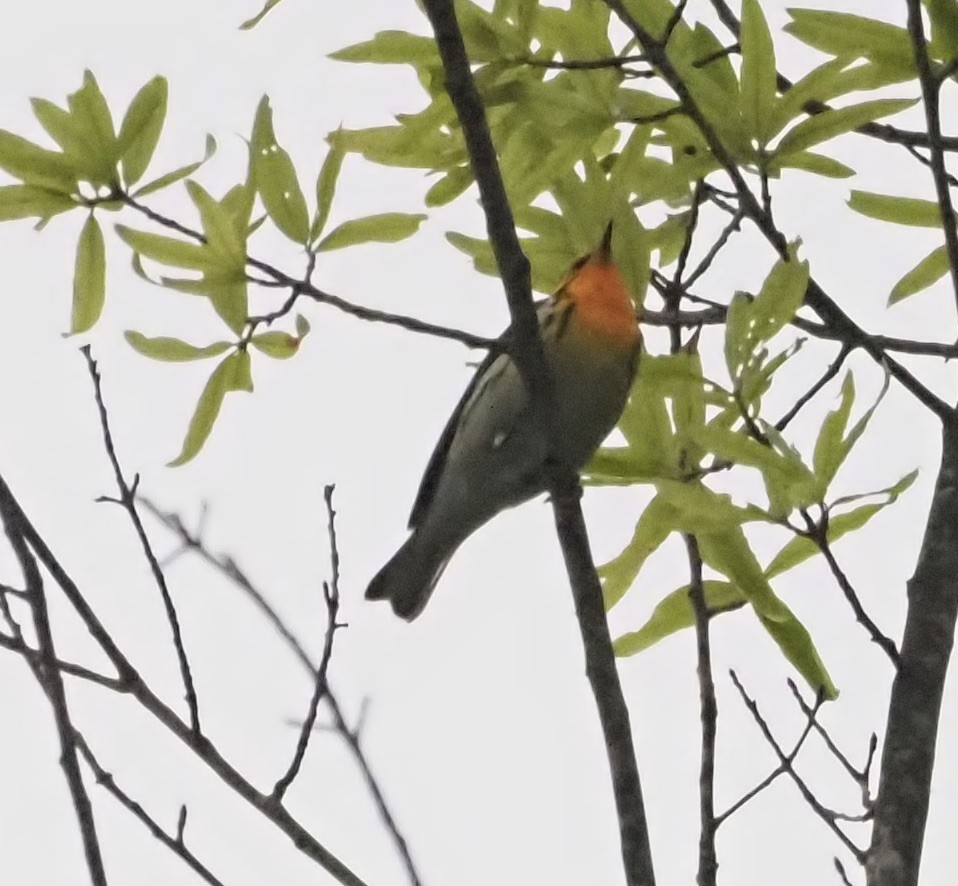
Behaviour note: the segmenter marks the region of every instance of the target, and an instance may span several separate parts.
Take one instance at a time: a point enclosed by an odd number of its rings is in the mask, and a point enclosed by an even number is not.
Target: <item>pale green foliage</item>
[[[759,0],[743,0],[741,49],[730,51],[706,25],[680,17],[669,0],[625,0],[629,12],[653,35],[672,25],[666,53],[722,151],[717,158],[695,120],[658,79],[628,77],[622,63],[566,71],[555,62],[593,62],[637,53],[602,2],[574,0],[555,6],[526,0],[496,0],[491,9],[470,0],[456,0],[455,8],[500,160],[501,171],[537,291],[553,292],[573,260],[590,250],[613,219],[613,252],[637,305],[644,303],[652,267],[669,268],[682,256],[693,220],[692,196],[701,182],[727,184],[720,167],[727,157],[753,182],[802,175],[847,179],[855,170],[819,151],[856,128],[913,106],[916,64],[904,27],[842,12],[794,9],[786,31],[828,57],[780,94],[776,74],[776,41]],[[127,209],[162,188],[183,182],[199,222],[196,228],[159,218],[114,227],[131,252],[134,270],[151,283],[205,299],[230,333],[208,345],[128,331],[129,345],[153,360],[190,363],[220,357],[200,396],[176,465],[195,457],[208,437],[229,391],[252,391],[252,351],[278,360],[294,357],[310,325],[299,315],[293,332],[263,327],[268,318],[250,317],[247,296],[251,238],[267,223],[306,253],[310,270],[317,253],[372,242],[397,242],[415,233],[427,216],[417,208],[331,222],[341,170],[355,154],[372,163],[423,170],[431,179],[422,198],[426,209],[450,203],[473,189],[473,174],[434,42],[423,34],[384,31],[332,55],[341,62],[409,66],[422,86],[424,101],[389,125],[333,132],[310,194],[299,184],[305,169],[280,145],[268,97],[256,109],[249,141],[249,169],[219,198],[193,178],[216,148],[209,136],[204,157],[139,185],[153,158],[167,113],[167,84],[161,77],[144,84],[116,127],[107,102],[90,72],[64,106],[35,98],[33,112],[57,148],[53,150],[0,130],[0,168],[15,180],[0,189],[0,220],[36,217],[41,225],[72,208],[90,212],[78,241],[71,332],[87,331],[101,314],[105,292],[105,251],[97,212]],[[807,633],[772,587],[772,580],[817,553],[821,537],[833,542],[863,525],[906,490],[914,474],[860,502],[861,496],[827,497],[836,475],[874,413],[875,403],[854,421],[855,381],[846,375],[837,406],[825,416],[812,453],[801,453],[764,413],[764,395],[802,345],[787,331],[805,296],[810,272],[795,243],[770,269],[759,293],[731,298],[725,328],[723,378],[705,379],[695,342],[671,356],[646,355],[619,427],[626,444],[598,452],[586,472],[589,484],[648,485],[654,494],[623,551],[600,570],[609,607],[635,587],[647,559],[677,532],[695,535],[710,576],[704,586],[707,604],[719,610],[747,607],[809,684],[833,697],[836,690]],[[662,599],[645,625],[616,641],[619,654],[633,654],[695,621],[685,587]],[[850,207],[885,222],[941,227],[937,204],[921,195],[893,197],[853,191]],[[950,0],[927,0],[933,63],[943,66],[958,56],[958,14]],[[947,255],[939,246],[894,286],[892,303],[927,287],[948,271]],[[754,501],[737,501],[711,487],[718,470],[747,471],[760,475],[765,492]],[[745,531],[755,521],[780,527],[785,539],[777,556],[763,569]],[[498,273],[488,240],[450,231],[446,237],[485,274]],[[279,1],[268,0],[242,27],[253,28]],[[867,92],[904,83],[901,96]],[[802,521],[815,513],[818,538]]]

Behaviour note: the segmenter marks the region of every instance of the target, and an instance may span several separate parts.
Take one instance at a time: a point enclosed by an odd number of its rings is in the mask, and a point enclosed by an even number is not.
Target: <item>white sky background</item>
[[[621,883],[618,839],[603,749],[549,507],[538,501],[501,516],[462,548],[425,615],[411,627],[361,597],[368,580],[399,543],[425,459],[470,373],[464,348],[304,304],[314,329],[297,358],[284,364],[254,355],[255,395],[231,395],[203,454],[185,468],[169,470],[209,367],[152,363],[131,351],[120,337],[125,328],[204,343],[224,334],[204,301],[146,286],[131,277],[126,249],[108,236],[110,272],[107,311],[92,337],[123,465],[158,502],[193,519],[208,501],[208,542],[235,555],[315,651],[323,640],[321,581],[329,572],[322,485],[336,482],[345,630],[337,635],[332,681],[351,712],[369,698],[364,743],[428,885]],[[199,157],[207,130],[219,138],[220,152],[198,178],[217,195],[241,178],[254,107],[263,92],[271,96],[279,138],[298,163],[309,196],[331,128],[386,124],[391,114],[421,108],[419,86],[405,69],[335,64],[326,54],[388,28],[426,29],[414,3],[358,0],[346,5],[287,0],[252,34],[236,30],[257,3],[219,4],[32,1],[8,16],[0,73],[0,126],[39,139],[27,97],[62,99],[91,67],[117,115],[141,84],[159,72],[171,80],[170,113],[153,169],[164,171]],[[114,492],[79,342],[60,338],[68,324],[73,248],[82,218],[59,217],[39,236],[24,222],[0,230],[5,307],[0,335],[0,471],[137,666],[166,700],[185,706],[161,604],[124,514],[93,499]],[[844,208],[848,187],[930,197],[931,177],[901,152],[852,135],[827,151],[862,173],[846,184],[794,173],[780,184],[776,213],[788,236],[802,235],[815,276],[843,307],[875,332],[954,339],[954,310],[946,284],[883,314],[889,286],[937,243],[935,232],[880,226]],[[240,770],[266,789],[287,766],[311,686],[276,637],[235,590],[186,557],[169,569],[209,735]],[[328,879],[125,699],[71,681],[69,691],[76,720],[119,783],[171,827],[182,802],[189,806],[188,844],[229,885],[322,883]],[[20,660],[0,654],[0,863],[10,884],[73,886],[87,877],[47,704]],[[697,855],[698,696],[692,635],[686,633],[620,665],[633,720],[660,885],[692,883]],[[917,465],[922,476],[902,501],[835,550],[873,617],[897,639],[938,458],[937,424],[893,387],[835,489],[836,494],[881,488]],[[360,248],[321,257],[316,283],[355,302],[495,335],[508,317],[500,288],[443,241],[445,230],[483,230],[474,192],[432,216],[418,236],[398,246]],[[750,613],[743,611],[716,620],[713,645],[720,703],[717,805],[720,811],[772,768],[775,761],[731,690],[726,669],[734,666],[788,744],[802,723],[784,685],[791,673]],[[859,628],[822,563],[787,574],[777,587],[811,631],[842,694],[823,719],[857,762],[871,732],[882,730],[892,669]],[[838,845],[784,778],[719,831],[720,878],[727,884],[830,884]],[[397,860],[339,739],[319,733],[289,799],[296,816],[371,885],[404,883]],[[111,883],[190,884],[199,881],[94,784],[90,786]],[[419,172],[377,168],[350,157],[341,176],[332,222],[380,211],[419,211],[426,186]],[[958,713],[949,692],[926,851],[923,883],[942,883],[958,801],[958,769],[951,751]],[[650,493],[638,490],[587,490],[585,505],[597,562],[617,554]],[[681,545],[669,544],[649,563],[637,589],[611,614],[614,635],[635,628],[663,595],[683,583],[688,573]],[[754,240],[724,257],[701,291],[718,300],[759,285],[773,260]],[[804,767],[825,801],[855,811],[856,791],[813,740]],[[834,350],[809,346],[768,406],[776,417],[809,385]],[[58,600],[52,611],[61,656],[96,662],[89,638]],[[817,58],[787,37],[776,37],[781,69],[795,75]],[[796,426],[796,441],[804,447],[837,393],[837,381]],[[856,356],[859,414],[882,382],[874,365]],[[835,7],[903,21],[904,3],[862,1]],[[301,257],[276,239],[254,253],[297,273]],[[154,204],[190,224],[194,218],[183,191],[172,190]],[[924,374],[948,400],[956,396],[953,372],[923,362]],[[653,353],[667,348],[659,331],[648,338]],[[150,523],[159,552],[172,541]],[[785,540],[767,531],[767,557]],[[274,306],[254,293],[253,311]],[[780,25],[784,3],[768,13]]]

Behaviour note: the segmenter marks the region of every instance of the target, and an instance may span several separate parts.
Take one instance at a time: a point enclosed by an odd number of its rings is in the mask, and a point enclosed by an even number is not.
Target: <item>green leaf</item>
[[[782,157],[775,155],[768,166],[768,173],[773,176],[779,174],[783,169],[792,168],[801,170],[825,177],[838,179],[852,177],[856,171],[833,158],[812,152],[803,151]]]
[[[797,670],[816,694],[821,690],[826,700],[834,700],[838,695],[838,691],[825,667],[807,630],[788,608],[781,604],[788,616],[777,620],[768,618],[759,613],[760,621],[781,650],[786,658]]]
[[[425,206],[432,208],[448,204],[465,192],[473,184],[474,178],[470,166],[458,166],[448,172],[431,186],[425,196]]]
[[[240,30],[250,30],[258,25],[261,20],[276,6],[282,1],[280,0],[266,0],[265,4],[255,16],[247,20],[240,25]]]
[[[917,100],[905,99],[877,99],[839,109],[830,109],[807,119],[798,124],[786,133],[776,148],[776,155],[783,156],[801,152],[882,117],[892,115],[913,106]]]
[[[829,544],[833,544],[847,534],[863,527],[878,513],[889,505],[894,503],[903,492],[907,490],[918,476],[918,471],[914,470],[903,477],[894,485],[885,489],[855,497],[887,496],[885,501],[863,505],[847,512],[835,515],[830,513],[826,533]],[[819,553],[819,546],[811,539],[804,536],[796,536],[789,541],[770,562],[765,571],[766,578],[770,579],[797,566]]]
[[[296,243],[303,244],[309,239],[310,229],[309,216],[305,200],[297,178],[295,168],[289,155],[277,142],[272,121],[272,112],[268,97],[264,96],[258,105],[251,138],[250,152],[253,181],[269,216],[283,234]]]
[[[351,220],[343,223],[330,232],[316,247],[316,251],[329,251],[354,245],[371,242],[395,243],[407,238],[415,233],[427,216],[423,214],[385,213]]]
[[[273,331],[254,335],[250,340],[251,344],[264,354],[279,359],[288,359],[297,353],[301,339],[285,332]]]
[[[71,325],[70,334],[86,332],[94,325],[99,318],[105,301],[105,272],[106,268],[104,239],[98,222],[91,211],[82,229],[77,246],[74,275]]]
[[[182,180],[190,176],[209,160],[216,151],[216,141],[211,135],[207,135],[204,155],[202,159],[174,170],[161,176],[136,190],[132,196],[137,197],[147,196]]]
[[[770,271],[759,293],[751,305],[751,338],[753,342],[764,342],[769,340],[790,323],[803,300],[807,288],[809,276],[809,262],[797,259],[797,244],[791,244],[789,250],[789,260],[779,259]]]
[[[822,426],[814,451],[813,462],[815,473],[826,486],[831,483],[844,461],[865,430],[872,416],[888,390],[890,377],[886,371],[883,385],[875,401],[852,428],[848,435],[844,436],[848,418],[854,399],[855,393],[853,376],[850,370],[843,381],[842,399],[836,410],[829,414]]]
[[[201,394],[184,440],[181,452],[168,466],[173,467],[182,465],[194,458],[199,452],[208,438],[228,392],[240,390],[248,391],[252,389],[250,374],[250,360],[248,352],[244,350],[232,353],[220,363],[210,376]]]
[[[740,589],[759,615],[773,622],[786,622],[793,617],[788,608],[774,593],[747,540],[741,526],[736,523],[712,532],[696,533],[700,554],[704,563],[725,576]]]
[[[613,647],[616,656],[623,657],[634,655],[649,648],[666,637],[695,625],[695,614],[689,595],[690,587],[686,585],[670,593],[656,606],[648,620],[638,631],[627,633],[615,639]],[[706,605],[711,612],[737,608],[747,602],[741,591],[727,581],[707,580],[702,583]]]
[[[169,266],[192,270],[205,270],[209,264],[209,259],[203,246],[197,243],[179,240],[174,238],[134,229],[118,223],[114,228],[121,240],[139,255]]]
[[[673,531],[676,512],[671,505],[659,497],[655,497],[644,510],[636,524],[632,538],[620,554],[597,570],[602,583],[605,606],[607,611],[617,604],[633,584],[646,560],[665,540]]]
[[[848,370],[842,383],[841,398],[838,407],[827,415],[821,427],[814,451],[813,460],[814,471],[826,486],[830,484],[840,465],[841,447],[855,397],[854,375]]]
[[[316,186],[316,212],[309,231],[309,241],[314,242],[322,232],[328,219],[337,181],[345,155],[345,150],[341,147],[341,143],[332,137],[329,141],[330,148],[319,174]]]
[[[612,244],[612,253],[624,279],[628,293],[636,304],[641,304],[644,299],[650,275],[650,250],[646,231],[638,220],[634,211],[624,200],[616,201],[613,215]]]
[[[825,488],[794,451],[787,450],[783,452],[758,442],[745,434],[714,425],[701,428],[697,436],[698,442],[720,460],[758,469],[762,474],[770,502],[769,509],[771,514],[778,518],[784,518],[796,508],[808,506],[821,500]]]
[[[128,189],[143,176],[154,154],[166,118],[168,97],[168,85],[165,78],[157,76],[142,87],[131,102],[122,122],[118,137],[118,151],[125,185]]]
[[[741,523],[752,518],[751,513],[745,509],[734,505],[729,495],[715,492],[697,480],[683,481],[667,479],[658,479],[655,484],[659,496],[674,508],[676,513],[674,526],[677,530],[687,533],[705,536],[724,530],[730,526],[738,529]]]
[[[224,341],[215,342],[206,346],[196,346],[176,338],[168,337],[148,337],[136,331],[128,330],[123,334],[126,340],[138,353],[151,359],[168,362],[184,362],[204,359],[222,354],[234,345]]]
[[[370,40],[344,48],[330,54],[331,59],[346,62],[389,64],[410,64],[417,68],[438,67],[441,63],[437,47],[434,39],[409,33],[404,31],[388,30],[379,32]]]
[[[743,0],[742,9],[741,32],[742,67],[741,72],[741,94],[742,110],[745,126],[751,137],[764,147],[771,136],[771,121],[776,99],[776,62],[771,34],[758,0]]]
[[[958,7],[953,0],[924,0],[931,20],[932,30],[932,37],[929,47],[930,52],[937,58],[950,61],[958,57]]]
[[[310,331],[311,327],[307,318],[300,314],[297,314],[295,324],[297,335],[301,341]]]
[[[912,226],[938,228],[943,227],[940,207],[936,201],[880,194],[853,190],[849,200],[849,206],[855,211],[866,216],[883,221]]]
[[[204,235],[206,239],[204,250],[208,257],[207,268],[234,277],[245,277],[245,231],[238,231],[228,211],[194,180],[188,180],[186,184],[187,191],[199,212]]]
[[[74,208],[77,206],[73,199],[62,193],[31,185],[12,185],[0,187],[0,221],[14,220],[30,217],[38,217],[43,223],[56,215]]]
[[[846,13],[806,9],[788,9],[793,21],[787,24],[784,30],[811,46],[825,53],[846,58],[867,58],[877,63],[914,73],[914,61],[911,44],[907,31],[903,28],[886,22]]]
[[[946,246],[942,245],[934,250],[895,284],[889,296],[888,305],[890,306],[932,285],[949,272],[950,264]]]
[[[0,130],[0,168],[25,184],[47,189],[68,195],[76,191],[77,179],[76,170],[64,154],[46,149],[5,130]]]
[[[118,145],[111,114],[107,103],[92,72],[84,71],[84,82],[80,89],[68,96],[68,106],[73,124],[85,148],[84,155],[80,158],[85,168],[89,171],[91,183],[98,185],[119,186],[116,168],[118,160]]]
[[[234,333],[240,334],[247,323],[248,315],[248,302],[247,281],[243,279],[229,279],[221,281],[211,281],[207,279],[203,281],[202,290],[210,299],[215,311]]]

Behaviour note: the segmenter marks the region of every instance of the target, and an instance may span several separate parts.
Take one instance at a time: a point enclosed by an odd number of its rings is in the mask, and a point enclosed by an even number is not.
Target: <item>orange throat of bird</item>
[[[640,336],[635,309],[624,281],[619,271],[614,265],[605,263],[591,263],[582,267],[564,287],[563,294],[573,302],[577,321],[587,331],[628,347],[634,346]]]

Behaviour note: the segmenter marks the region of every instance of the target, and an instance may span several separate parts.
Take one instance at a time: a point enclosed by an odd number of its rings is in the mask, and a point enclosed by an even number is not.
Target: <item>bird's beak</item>
[[[601,263],[610,263],[612,258],[612,236],[613,224],[611,220],[606,228],[600,243],[592,255],[592,260]]]

